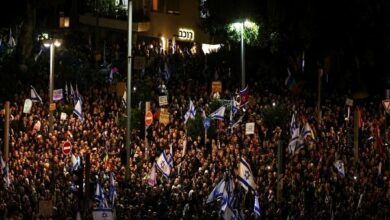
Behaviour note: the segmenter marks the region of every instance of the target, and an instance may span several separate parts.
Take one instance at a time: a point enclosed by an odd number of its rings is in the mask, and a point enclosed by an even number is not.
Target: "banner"
[[[61,120],[66,120],[67,116],[67,114],[63,112],[61,112],[60,119]]]
[[[58,101],[62,99],[63,99],[63,90],[61,89],[56,89],[58,90],[53,90],[53,101]]]
[[[24,103],[23,112],[24,113],[28,114],[29,113],[30,113],[32,106],[32,100],[30,99],[26,99]]]
[[[245,134],[248,135],[254,134],[255,128],[255,123],[253,122],[249,123],[246,123],[245,128]]]
[[[92,212],[93,216],[93,220],[113,220],[113,213],[112,209],[108,209],[102,208],[100,209],[94,209]]]
[[[167,96],[159,96],[159,106],[164,106],[168,105],[168,100]]]
[[[168,110],[164,108],[161,108],[160,111],[160,115],[159,120],[160,124],[162,124],[166,125],[170,123],[170,116]]]

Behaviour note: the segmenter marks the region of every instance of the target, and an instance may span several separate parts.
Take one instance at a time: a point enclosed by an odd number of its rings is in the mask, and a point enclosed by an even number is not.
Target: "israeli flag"
[[[255,191],[256,187],[256,186],[252,172],[249,165],[245,159],[243,158],[241,158],[239,164],[239,173],[237,177],[239,182],[246,191],[248,191],[248,189]]]
[[[340,160],[338,160],[334,162],[334,165],[338,171],[338,173],[341,175],[339,176],[345,177],[344,163]]]
[[[71,98],[74,102],[76,97],[75,95],[75,92],[71,83],[70,84],[70,100]]]
[[[225,186],[226,182],[223,178],[214,188],[209,195],[207,199],[206,203],[210,203],[217,200],[222,198],[225,190]]]
[[[78,170],[81,164],[80,157],[81,156],[77,156],[77,157],[73,154],[72,153],[71,159],[72,163],[72,167],[71,170],[74,171]]]
[[[83,116],[81,102],[82,101],[78,100],[74,108],[73,113],[77,115],[82,122],[83,120]]]
[[[295,118],[295,113],[293,113],[292,118],[290,124],[290,133],[292,137],[293,135],[295,130],[298,129],[299,129],[299,127],[298,123]]]
[[[194,119],[196,114],[195,106],[194,105],[191,99],[190,101],[189,108],[184,117],[185,121],[183,122],[186,124],[189,118],[192,119]]]
[[[227,190],[227,186],[229,183],[229,182],[222,179],[214,188],[210,194],[206,202],[207,203],[214,202],[212,201],[218,200],[221,202],[220,205],[220,211],[225,211],[226,208],[229,203],[229,194]]]
[[[95,198],[99,203],[99,208],[107,208],[108,206],[107,207],[107,202],[104,194],[102,186],[98,183],[97,182],[95,194]]]
[[[224,210],[223,219],[226,220],[243,220],[243,216],[241,216],[241,215],[237,209],[233,209],[232,207],[228,206],[227,207],[225,211]]]
[[[261,211],[259,203],[259,199],[258,195],[255,195],[254,204],[254,211],[255,213],[259,218]]]
[[[314,140],[315,140],[315,136],[313,130],[312,131],[311,127],[307,121],[303,129],[302,134],[304,139],[308,138],[306,137],[310,137]]]
[[[244,89],[240,90],[239,95],[240,93],[240,106],[242,106],[246,105],[249,101],[249,91],[248,84]]]
[[[238,102],[233,98],[235,97],[232,97],[231,110],[233,114],[233,117],[238,111]]]
[[[31,98],[29,98],[33,101],[31,102],[41,102],[42,104],[42,99],[36,91],[34,87],[32,85],[30,86],[31,88]]]
[[[225,106],[221,106],[221,107],[217,109],[217,110],[212,113],[211,113],[209,117],[212,119],[223,120],[225,112]]]
[[[165,150],[160,156],[157,161],[157,168],[162,172],[164,176],[169,177],[171,170],[171,163],[167,156],[166,157]]]
[[[111,207],[114,207],[115,201],[117,197],[117,194],[115,184],[115,180],[114,173],[112,172],[110,172],[109,187],[109,199],[111,202]]]
[[[290,143],[288,145],[288,149],[289,153],[293,154],[295,151],[303,147],[303,141],[300,135],[300,131],[299,128],[295,128],[293,131]]]
[[[92,214],[93,220],[111,220],[115,219],[113,211],[111,208],[97,208],[99,209],[94,209],[92,210]]]

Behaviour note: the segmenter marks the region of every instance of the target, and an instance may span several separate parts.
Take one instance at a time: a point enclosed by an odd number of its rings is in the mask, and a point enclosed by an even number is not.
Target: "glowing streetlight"
[[[242,89],[246,87],[245,78],[245,55],[244,40],[249,44],[250,42],[258,37],[259,26],[257,24],[246,19],[240,22],[236,22],[229,25],[228,28],[228,32],[232,37],[234,39],[238,40],[238,38],[240,39],[241,43],[241,85]]]
[[[47,40],[43,40],[43,43],[46,48],[50,48],[50,67],[49,84],[49,132],[52,132],[53,130],[53,111],[50,107],[53,102],[53,89],[54,69],[54,63],[55,47],[60,47],[61,45],[61,40],[57,39],[45,39]]]

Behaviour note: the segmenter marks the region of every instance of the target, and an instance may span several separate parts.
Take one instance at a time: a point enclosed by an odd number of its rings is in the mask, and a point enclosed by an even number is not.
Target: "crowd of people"
[[[142,76],[136,76],[134,83],[143,86],[143,82],[150,82],[151,110],[154,114],[154,119],[144,139],[144,124],[131,130],[131,150],[128,164],[130,171],[129,179],[125,180],[126,160],[126,137],[125,126],[120,126],[120,119],[125,118],[126,112],[121,95],[107,87],[88,85],[81,89],[83,120],[72,113],[75,103],[68,93],[57,105],[53,130],[49,129],[48,106],[48,95],[42,87],[37,90],[44,102],[35,102],[29,115],[22,112],[25,99],[30,97],[30,89],[16,93],[11,108],[9,155],[5,163],[9,170],[2,169],[2,183],[0,187],[0,219],[34,219],[42,215],[39,201],[52,201],[52,219],[74,219],[85,210],[87,220],[92,218],[91,210],[99,205],[94,198],[97,183],[102,184],[107,199],[110,173],[114,173],[117,196],[113,204],[117,219],[222,219],[218,202],[206,203],[208,196],[222,178],[233,177],[238,198],[237,208],[244,219],[257,219],[253,209],[253,192],[245,192],[236,179],[240,157],[249,163],[255,179],[261,212],[260,219],[390,219],[390,149],[386,142],[390,137],[386,116],[378,100],[369,98],[358,103],[361,114],[361,125],[359,135],[358,161],[354,161],[353,134],[353,113],[348,118],[345,96],[333,96],[324,98],[321,121],[317,116],[315,104],[307,100],[304,95],[292,95],[281,79],[270,78],[249,82],[250,102],[239,109],[233,119],[242,121],[235,128],[229,128],[230,117],[227,112],[222,120],[213,120],[212,125],[218,131],[205,139],[203,133],[195,136],[187,133],[192,119],[185,123],[184,117],[192,100],[199,118],[203,111],[206,116],[214,111],[212,103],[217,102],[211,92],[210,80],[221,80],[225,86],[219,95],[220,100],[230,100],[238,95],[239,85],[222,77],[232,74],[226,64],[218,68],[219,74],[215,74],[205,80],[204,63],[201,56],[188,52],[171,55],[141,44],[135,53],[147,56],[147,63]],[[313,130],[312,135],[303,140],[303,146],[289,153],[288,145],[290,141],[290,121],[272,127],[265,122],[264,112],[276,106],[283,106],[289,119],[294,113],[301,127],[308,123]],[[157,184],[149,184],[151,171],[157,159],[164,151],[173,157],[173,167],[168,178],[157,170]],[[168,110],[170,114],[170,122],[164,125],[159,122],[159,102],[158,95],[168,94]],[[71,155],[65,155],[62,151],[62,143],[67,140],[72,143],[72,155],[81,159],[76,170]],[[255,133],[250,135],[245,134],[245,122],[255,122]],[[277,153],[281,144],[282,152],[281,175],[277,173],[279,161]],[[333,164],[337,161],[342,161],[345,172],[343,176]],[[67,118],[61,118],[62,111],[67,113]],[[186,78],[179,75],[186,71]],[[166,89],[162,92],[162,83]]]

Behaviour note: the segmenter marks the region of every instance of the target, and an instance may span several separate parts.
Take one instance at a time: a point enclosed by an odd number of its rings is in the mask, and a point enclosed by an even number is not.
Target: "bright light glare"
[[[237,32],[240,32],[242,29],[242,23],[240,22],[236,22],[232,24],[231,25],[231,29],[233,29]]]
[[[245,20],[244,25],[245,28],[250,28],[254,29],[252,28],[256,29],[257,28],[258,30],[258,27],[255,23],[248,20]]]
[[[49,42],[45,42],[44,45],[46,48],[49,48],[51,44]]]
[[[61,45],[61,41],[59,40],[55,40],[54,43],[55,48],[56,47],[60,47]]]
[[[259,33],[259,29],[260,29],[259,25],[249,20],[246,20],[242,22],[236,22],[228,25],[227,27],[227,31],[231,38],[237,41],[241,41],[241,33],[244,28],[243,36],[245,41],[245,42],[250,44],[252,42],[257,41]]]

